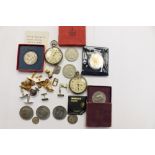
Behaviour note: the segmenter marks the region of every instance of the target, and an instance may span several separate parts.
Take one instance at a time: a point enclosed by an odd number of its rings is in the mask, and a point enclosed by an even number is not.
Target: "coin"
[[[67,113],[66,109],[62,106],[58,106],[54,108],[53,111],[53,115],[55,119],[60,120],[64,119],[66,117]]]
[[[36,63],[38,58],[37,54],[33,51],[28,51],[30,52],[25,53],[24,58],[24,62],[28,65],[32,65]]]
[[[92,69],[97,70],[103,67],[105,62],[104,61],[104,60],[101,54],[97,52],[96,52],[92,54],[91,54],[90,58],[88,62],[89,65]]]
[[[78,120],[78,119],[77,115],[69,115],[68,118],[68,122],[71,124],[75,124]]]
[[[39,118],[38,117],[34,117],[33,116],[32,121],[34,124],[38,124],[39,122]]]
[[[50,114],[50,109],[46,106],[41,106],[37,108],[36,113],[37,117],[42,120],[45,120],[49,118]]]
[[[77,60],[79,55],[77,50],[74,48],[68,48],[65,53],[65,56],[67,60],[72,62]]]
[[[23,118],[25,120],[30,120],[33,116],[34,113],[32,108],[28,106],[25,106],[21,108],[19,113],[22,119]]]
[[[63,72],[63,74],[65,77],[70,79],[73,78],[76,72],[76,67],[74,65],[68,64],[66,65],[65,65],[62,72]]]
[[[103,92],[99,91],[96,91],[92,96],[92,101],[95,103],[105,103],[106,101],[106,96]]]

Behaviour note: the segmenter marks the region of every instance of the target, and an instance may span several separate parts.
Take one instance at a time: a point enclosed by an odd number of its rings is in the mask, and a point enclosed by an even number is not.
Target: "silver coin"
[[[93,103],[105,103],[106,101],[106,96],[103,92],[99,91],[97,91],[92,95],[92,99]]]
[[[77,60],[79,55],[77,50],[74,48],[68,48],[65,52],[65,56],[67,60],[72,62]]]
[[[25,53],[24,58],[24,62],[28,65],[32,65],[36,63],[38,58],[37,54],[33,51],[28,51],[30,52]]]
[[[21,108],[19,113],[22,119],[23,118],[25,120],[30,120],[33,116],[34,113],[32,108],[28,106],[25,106]]]
[[[48,107],[44,106],[41,106],[37,108],[36,113],[37,117],[42,120],[45,120],[49,118],[50,114],[50,109]]]
[[[65,65],[62,72],[63,72],[63,74],[65,77],[70,79],[73,78],[76,72],[76,67],[74,65],[68,64],[66,65]]]
[[[33,116],[32,121],[34,124],[38,124],[39,122],[39,118],[38,117],[34,117]]]
[[[78,119],[77,115],[69,115],[68,118],[68,122],[71,124],[75,124],[78,120]]]
[[[55,119],[60,120],[64,119],[66,117],[67,113],[66,109],[62,106],[58,106],[54,108],[53,111],[53,115]]]

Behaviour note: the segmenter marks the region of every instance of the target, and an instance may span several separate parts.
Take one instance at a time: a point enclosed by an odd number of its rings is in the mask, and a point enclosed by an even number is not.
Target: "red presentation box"
[[[44,64],[44,55],[45,49],[44,45],[28,44],[19,44],[18,46],[17,59],[17,63],[16,68],[18,71],[25,72],[43,72]],[[32,64],[27,64],[24,59],[25,55],[29,52],[34,52],[37,57],[36,62]]]
[[[88,86],[87,89],[87,100],[86,117],[86,126],[89,127],[111,127],[112,117],[112,103],[111,105],[112,98],[111,100],[112,94],[112,87],[108,86]]]
[[[84,26],[59,26],[59,31],[58,42],[60,46],[85,46],[86,44],[86,27]]]

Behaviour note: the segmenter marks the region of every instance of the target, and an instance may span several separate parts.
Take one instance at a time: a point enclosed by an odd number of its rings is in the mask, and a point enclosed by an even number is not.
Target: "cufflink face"
[[[25,44],[20,44],[18,47],[17,65],[17,70],[24,72],[41,72],[43,71],[44,61],[44,45]]]
[[[102,47],[86,46],[83,48],[82,59],[82,74],[85,75],[89,75],[104,76],[108,76],[109,72],[108,70],[109,64],[109,52],[108,48]]]

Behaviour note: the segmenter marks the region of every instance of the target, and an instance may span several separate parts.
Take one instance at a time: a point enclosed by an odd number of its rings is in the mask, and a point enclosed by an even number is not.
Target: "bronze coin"
[[[50,109],[46,106],[41,106],[37,108],[36,113],[37,117],[39,117],[39,119],[44,120],[48,119],[50,115]]]
[[[25,120],[30,120],[33,116],[34,113],[32,108],[28,106],[25,106],[21,108],[19,113],[22,119],[23,118]]]
[[[38,117],[34,117],[33,116],[32,121],[34,124],[38,124],[39,122],[39,118]]]
[[[78,120],[78,119],[77,115],[69,115],[68,118],[68,122],[71,124],[75,124]]]

